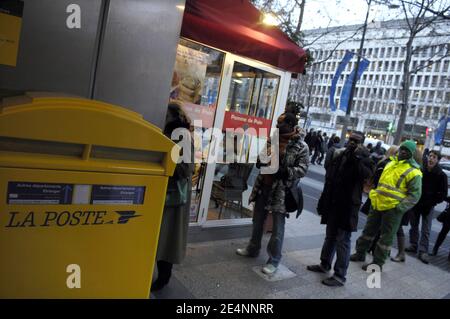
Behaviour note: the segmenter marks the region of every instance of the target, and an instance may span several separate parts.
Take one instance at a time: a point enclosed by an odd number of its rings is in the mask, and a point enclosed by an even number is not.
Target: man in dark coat
[[[441,158],[441,155],[439,151],[432,150],[429,153],[427,162],[422,170],[423,174],[422,185],[422,194],[420,199],[416,206],[412,209],[410,216],[410,221],[411,225],[410,232],[410,244],[412,245],[405,250],[411,252],[418,253],[418,257],[423,263],[428,264],[429,262],[427,257],[429,245],[429,239],[433,217],[433,213],[432,213],[434,206],[444,201],[447,196],[448,186],[448,181],[446,175],[438,164]],[[422,225],[419,243],[419,227],[420,219],[422,219]]]
[[[334,154],[335,150],[340,148],[340,138],[337,136],[335,136],[331,138],[332,140],[332,144],[329,144],[328,147],[327,153],[326,153],[324,166],[326,170],[327,170],[330,165],[332,159]]]
[[[351,233],[357,231],[358,215],[362,199],[363,188],[364,182],[368,180],[372,175],[374,171],[374,164],[370,158],[367,150],[362,144],[364,140],[364,135],[360,132],[353,132],[345,149],[335,150],[332,161],[326,173],[326,178],[324,188],[318,204],[317,211],[322,217],[321,223],[327,225],[325,241],[322,248],[321,259],[321,263],[317,265],[308,266],[307,269],[314,272],[327,273],[331,269],[332,263],[335,253],[337,253],[337,259],[334,268],[334,275],[322,281],[322,283],[328,286],[343,286],[345,283],[347,270],[349,263],[351,244]]]
[[[314,129],[312,127],[309,132],[306,135],[304,139],[304,141],[307,145],[309,149],[309,154],[311,155],[312,153],[311,142],[313,134]]]

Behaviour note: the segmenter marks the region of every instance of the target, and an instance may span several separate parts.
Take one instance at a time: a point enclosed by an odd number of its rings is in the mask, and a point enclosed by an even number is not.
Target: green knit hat
[[[402,147],[403,147],[409,150],[413,156],[414,156],[416,149],[416,143],[414,141],[410,140],[406,140],[399,146]]]

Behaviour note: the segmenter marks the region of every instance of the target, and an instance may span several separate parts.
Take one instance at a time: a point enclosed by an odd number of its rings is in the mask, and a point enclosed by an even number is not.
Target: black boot
[[[436,256],[438,252],[439,248],[445,239],[447,235],[447,233],[442,231],[439,234],[432,251],[432,256]]]
[[[152,283],[151,290],[152,292],[155,291],[161,290],[163,287],[167,285],[171,277],[173,264],[162,260],[158,261],[157,260],[158,275],[157,279]]]
[[[436,244],[433,248],[432,253],[429,255],[433,256],[437,256],[439,247],[436,246]]]

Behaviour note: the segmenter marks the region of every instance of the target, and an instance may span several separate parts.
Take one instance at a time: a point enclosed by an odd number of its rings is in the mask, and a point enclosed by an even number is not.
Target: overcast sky
[[[305,8],[304,20],[302,28],[304,30],[329,27],[342,25],[361,24],[364,22],[366,11],[367,13],[367,4],[366,0],[307,0]],[[403,13],[398,9],[389,9],[385,6],[373,5],[369,17],[369,21],[382,21],[401,18]]]

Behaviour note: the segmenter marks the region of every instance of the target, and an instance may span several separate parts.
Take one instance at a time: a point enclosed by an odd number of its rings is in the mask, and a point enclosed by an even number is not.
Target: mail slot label
[[[7,202],[9,204],[61,204],[69,204],[72,202],[73,190],[73,184],[48,183],[24,182],[8,181]]]
[[[144,200],[145,190],[145,186],[130,186],[108,185],[92,185],[91,204],[103,204],[110,205],[108,204],[138,205],[142,205]]]

